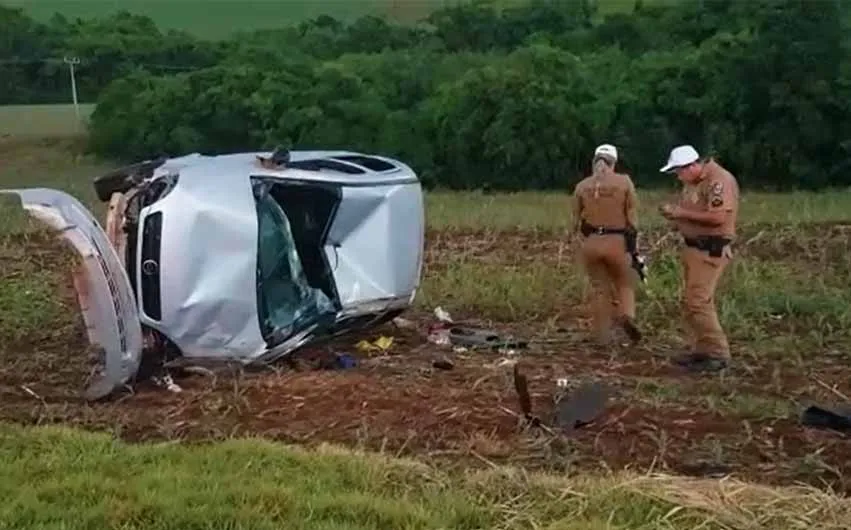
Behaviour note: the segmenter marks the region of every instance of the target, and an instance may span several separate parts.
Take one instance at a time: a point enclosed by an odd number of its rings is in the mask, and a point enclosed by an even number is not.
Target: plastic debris
[[[427,339],[430,343],[441,346],[447,346],[451,344],[451,342],[448,329],[439,327],[432,327],[429,331]]]
[[[591,424],[605,413],[610,393],[608,388],[601,383],[596,382],[583,385],[569,395],[563,396],[556,406],[556,423],[564,432],[568,433],[574,430]]]
[[[182,388],[174,382],[173,377],[167,373],[162,376],[154,376],[150,379],[157,385],[165,388],[169,391],[176,393],[182,392]]]
[[[433,367],[444,370],[450,370],[454,368],[454,364],[451,360],[443,358],[444,359],[438,359],[433,362]]]
[[[373,342],[371,342],[364,340],[360,341],[357,345],[358,350],[364,352],[375,352],[384,353],[392,346],[394,339],[391,337],[381,336]]]
[[[401,317],[397,317],[392,320],[392,322],[395,326],[401,329],[414,329],[417,325],[412,321]]]
[[[434,310],[434,314],[437,319],[442,322],[449,323],[453,323],[453,320],[450,314],[441,307],[437,306]]]
[[[475,328],[469,328],[457,326],[449,329],[449,337],[452,343],[457,345],[479,349],[485,348],[507,352],[520,348],[527,348],[528,342],[511,338],[503,338],[492,330]]]
[[[802,413],[801,422],[804,426],[815,428],[826,429],[837,431],[851,432],[851,406],[833,406],[811,405]]]
[[[345,353],[336,354],[335,359],[335,367],[339,369],[348,369],[353,368],[357,366],[357,361],[354,357],[350,355]]]

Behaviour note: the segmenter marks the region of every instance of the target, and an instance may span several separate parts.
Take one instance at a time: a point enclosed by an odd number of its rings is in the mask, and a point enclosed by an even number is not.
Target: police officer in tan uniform
[[[613,145],[603,144],[596,148],[593,160],[593,173],[579,182],[574,189],[574,231],[582,234],[583,238],[579,252],[580,260],[591,281],[594,294],[593,327],[599,343],[607,345],[610,341],[613,316],[634,343],[641,339],[641,334],[635,324],[635,305],[634,274],[625,242],[625,234],[628,229],[637,230],[637,194],[630,176],[615,172],[614,168],[618,158],[617,150]]]
[[[696,371],[717,371],[726,367],[730,359],[730,349],[727,338],[719,322],[715,302],[715,291],[722,274],[732,259],[730,246],[736,235],[736,222],[739,204],[739,188],[736,178],[712,158],[702,159],[692,146],[684,145],[672,149],[666,165],[661,168],[660,172],[674,172],[684,186],[678,204],[665,204],[660,210],[663,216],[674,223],[686,243],[681,251],[681,260],[684,272],[683,310],[684,318],[693,340],[692,351],[677,360],[679,364]]]

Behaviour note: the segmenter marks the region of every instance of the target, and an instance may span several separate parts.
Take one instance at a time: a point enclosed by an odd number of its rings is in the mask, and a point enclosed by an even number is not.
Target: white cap
[[[699,159],[699,153],[690,145],[683,145],[674,148],[670,153],[667,164],[660,169],[660,172],[667,172],[673,169],[691,164]]]
[[[609,158],[613,161],[617,161],[618,157],[617,148],[610,144],[602,144],[596,148],[594,153],[594,157],[603,156]]]

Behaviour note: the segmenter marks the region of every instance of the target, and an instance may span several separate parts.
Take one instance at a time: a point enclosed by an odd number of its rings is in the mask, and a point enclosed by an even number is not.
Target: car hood
[[[91,343],[104,349],[105,368],[102,374],[89,385],[85,392],[86,398],[93,400],[103,398],[127,383],[137,373],[142,353],[143,341],[140,321],[129,279],[115,250],[111,245],[105,232],[91,212],[77,199],[61,191],[42,188],[0,190],[0,193],[19,195],[23,208],[31,215],[59,232],[61,236],[73,246],[82,258],[82,272],[76,284],[80,306]]]

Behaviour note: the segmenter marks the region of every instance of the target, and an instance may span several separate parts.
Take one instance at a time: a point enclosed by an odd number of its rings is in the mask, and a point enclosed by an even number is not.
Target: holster
[[[635,269],[642,281],[645,281],[645,266],[638,253],[637,244],[637,230],[631,227],[623,228],[616,228],[596,227],[587,223],[583,219],[580,229],[583,236],[587,237],[593,234],[601,235],[608,234],[621,234],[624,236],[626,249],[631,258],[631,266]]]
[[[732,239],[719,236],[698,236],[696,237],[688,237],[684,238],[685,245],[707,253],[712,257],[723,257],[724,248],[731,243]]]
[[[631,258],[631,267],[636,270],[641,280],[645,282],[645,265],[638,252],[637,243],[637,237],[638,233],[635,228],[630,227],[625,230],[624,238],[625,238],[626,249]]]
[[[635,256],[637,255],[637,231],[633,228],[627,228],[624,233],[625,242],[627,251],[630,255]]]

